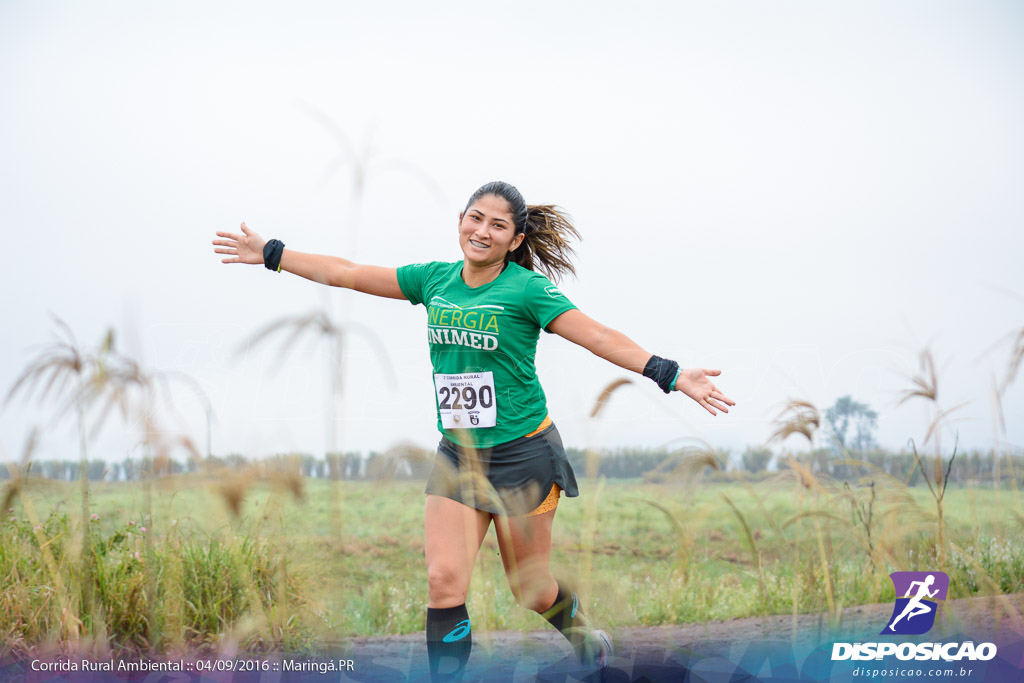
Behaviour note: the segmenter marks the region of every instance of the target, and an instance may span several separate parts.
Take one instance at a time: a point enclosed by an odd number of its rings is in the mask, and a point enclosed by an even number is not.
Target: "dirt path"
[[[862,642],[885,639],[878,636],[892,612],[892,602],[844,609],[838,628],[829,630],[827,618],[817,615],[798,615],[795,625],[792,615],[737,619],[689,625],[621,629],[614,632],[616,651],[610,681],[681,681],[701,663],[707,668],[716,669],[722,680],[729,680],[746,653],[760,662],[768,655],[754,652],[759,645],[777,649],[798,665],[814,649],[836,641]],[[473,634],[473,651],[466,680],[507,681],[560,681],[589,680],[572,659],[570,647],[561,635],[551,629],[532,632],[504,631]],[[1024,594],[995,598],[972,598],[950,601],[940,612],[935,626],[926,636],[906,637],[908,641],[932,642],[967,635],[957,640],[992,641],[1000,645],[1000,657],[1008,659],[1015,667],[1024,667]],[[424,680],[422,667],[426,657],[424,634],[354,639],[329,651],[353,660],[355,671],[352,680]],[[691,673],[688,680],[716,680],[719,676],[696,676]],[[775,672],[769,665],[761,673]],[[1024,681],[1024,670],[1019,678],[1007,679]]]
[[[870,678],[872,672],[853,673],[856,667],[877,670],[890,666],[932,668],[925,674],[878,677],[890,681],[956,681],[960,683],[1024,683],[1024,594],[994,598],[973,598],[950,601],[942,605],[934,627],[926,635],[891,639],[878,635],[892,614],[892,602],[845,609],[836,628],[830,629],[826,618],[814,615],[782,616],[738,619],[688,625],[621,629],[613,631],[616,651],[604,681],[616,683],[670,681],[685,683],[759,681],[804,681],[854,683]],[[22,663],[0,664],[0,683],[12,680],[28,683],[56,681],[79,683],[119,683],[141,681],[148,683],[331,683],[347,681],[394,683],[429,683],[423,632],[409,635],[355,639],[325,645],[321,657],[267,657],[263,669],[242,673],[237,669],[188,669],[189,673],[122,675],[115,673],[46,673]],[[473,632],[473,650],[464,681],[564,683],[599,680],[593,673],[578,666],[565,639],[552,629],[528,631]],[[989,661],[903,662],[892,656],[883,662],[831,661],[832,642],[885,642],[992,642],[998,646],[998,655]],[[223,652],[213,659],[223,665],[248,659]],[[937,667],[949,667],[947,672],[935,677]],[[196,655],[190,661],[209,660],[210,656]]]

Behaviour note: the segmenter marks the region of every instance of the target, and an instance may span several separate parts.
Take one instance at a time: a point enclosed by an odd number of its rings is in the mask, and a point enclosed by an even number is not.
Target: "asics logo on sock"
[[[570,615],[570,618],[574,618],[576,615],[578,607],[578,600],[577,596],[575,592],[573,592],[572,597],[573,601],[572,603],[572,607]]]
[[[466,619],[458,623],[454,629],[443,637],[443,642],[448,643],[459,641],[465,637],[470,633],[470,620]]]

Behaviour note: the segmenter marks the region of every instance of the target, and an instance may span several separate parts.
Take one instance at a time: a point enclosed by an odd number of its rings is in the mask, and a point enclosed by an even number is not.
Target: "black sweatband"
[[[643,375],[655,381],[664,393],[670,393],[672,390],[672,385],[677,377],[679,369],[679,364],[675,361],[652,355],[643,370]]]
[[[279,240],[275,239],[271,239],[265,245],[263,249],[263,256],[266,269],[280,272],[280,262],[285,244]]]

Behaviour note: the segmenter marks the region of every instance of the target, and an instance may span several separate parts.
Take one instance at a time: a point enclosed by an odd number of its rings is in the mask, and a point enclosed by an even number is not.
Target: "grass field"
[[[39,480],[15,499],[0,528],[0,568],[3,651],[83,639],[95,648],[170,649],[237,642],[243,648],[301,650],[354,635],[394,634],[423,630],[427,591],[423,555],[423,484],[419,482],[334,482],[290,479],[288,487],[228,473],[161,478],[149,490],[136,483],[93,483],[90,492],[90,516],[83,536],[79,487]],[[890,571],[943,569],[951,576],[951,597],[1024,590],[1024,544],[1021,540],[1021,494],[1015,491],[949,487],[944,503],[945,563],[939,551],[935,503],[927,488],[905,488],[896,481],[852,488],[804,479],[791,471],[755,486],[683,482],[652,485],[636,481],[581,481],[581,498],[563,499],[555,518],[552,565],[557,576],[576,577],[590,615],[607,627],[696,622],[764,614],[821,613],[838,622],[844,607],[893,599]],[[507,586],[492,529],[478,558],[468,603],[475,629],[533,629],[545,626],[541,617],[516,605]]]

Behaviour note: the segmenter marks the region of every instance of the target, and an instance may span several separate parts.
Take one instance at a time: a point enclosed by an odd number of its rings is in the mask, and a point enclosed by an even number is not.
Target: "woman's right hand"
[[[243,220],[240,227],[243,235],[218,231],[217,236],[226,239],[213,240],[213,245],[224,248],[215,248],[215,253],[231,255],[235,257],[222,259],[222,263],[233,263],[264,264],[263,251],[266,241],[257,233],[248,228]]]

